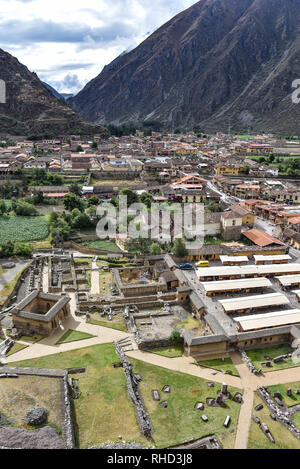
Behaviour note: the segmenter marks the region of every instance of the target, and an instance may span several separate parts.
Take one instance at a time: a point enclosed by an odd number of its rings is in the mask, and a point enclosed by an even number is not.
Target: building
[[[69,296],[63,293],[59,295],[48,294],[35,290],[31,293],[15,306],[11,312],[12,314],[12,318],[13,326],[24,335],[30,336],[36,333],[45,337],[50,335],[54,331],[59,328],[64,321],[70,317],[70,308],[69,304],[70,300]]]

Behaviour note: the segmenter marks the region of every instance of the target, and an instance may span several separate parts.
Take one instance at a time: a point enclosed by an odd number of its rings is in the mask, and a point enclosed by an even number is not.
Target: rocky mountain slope
[[[156,119],[175,126],[191,127],[198,124],[207,131],[217,129],[243,131],[247,130],[280,132],[300,135],[300,105],[292,104],[292,80],[300,78],[300,0],[201,0],[174,18],[159,29],[134,50],[120,57],[108,66],[77,95],[68,102],[86,119],[100,123],[116,123]]]
[[[31,72],[15,58],[6,52],[0,49],[0,79],[4,81],[6,85],[6,103],[0,103],[0,134],[42,135],[46,133],[54,135],[73,133],[106,133],[101,126],[91,124],[84,122],[78,114],[63,100],[56,98],[39,79],[36,74]]]

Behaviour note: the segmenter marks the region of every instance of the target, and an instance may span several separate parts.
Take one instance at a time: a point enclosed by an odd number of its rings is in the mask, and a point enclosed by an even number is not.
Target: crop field
[[[10,241],[15,242],[22,242],[40,240],[47,238],[49,233],[48,222],[46,218],[41,216],[35,217],[31,217],[13,216],[8,218],[0,217],[0,244]]]

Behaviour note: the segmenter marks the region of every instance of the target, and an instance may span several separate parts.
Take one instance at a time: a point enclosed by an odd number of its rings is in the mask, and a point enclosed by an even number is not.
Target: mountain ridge
[[[225,130],[229,125],[232,129],[261,131],[290,132],[300,135],[300,107],[292,103],[292,81],[300,77],[300,33],[298,25],[300,18],[300,0],[201,0],[196,4],[179,14],[162,26],[138,46],[108,66],[69,102],[87,120],[104,124],[117,124],[152,119],[160,120],[168,125],[188,127],[199,125],[208,130]]]
[[[84,122],[77,112],[68,105],[61,99],[56,98],[46,85],[42,83],[36,74],[29,71],[27,67],[19,62],[17,58],[0,49],[0,78],[6,83],[6,103],[0,103],[0,130],[1,134],[23,135],[40,135],[52,133],[52,135],[74,133],[102,133],[107,136],[107,131],[98,125]]]

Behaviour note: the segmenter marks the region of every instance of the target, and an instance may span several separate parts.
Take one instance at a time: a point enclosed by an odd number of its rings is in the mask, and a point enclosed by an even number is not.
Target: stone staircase
[[[138,347],[133,337],[131,336],[129,336],[119,341],[118,342],[124,353],[135,350],[138,350]]]

